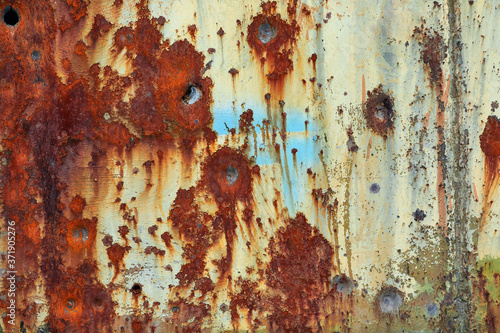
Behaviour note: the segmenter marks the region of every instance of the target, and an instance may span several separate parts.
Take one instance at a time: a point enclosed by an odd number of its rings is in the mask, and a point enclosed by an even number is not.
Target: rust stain
[[[368,93],[368,98],[364,106],[364,112],[368,126],[374,133],[384,137],[385,138],[393,133],[394,129],[393,125],[394,111],[394,101],[383,89],[382,85],[380,85]]]
[[[276,13],[277,9],[277,4],[274,0],[273,2],[266,2],[261,5],[262,13],[252,18],[252,23],[248,26],[247,33],[247,41],[255,54],[255,58],[261,62],[263,70],[268,81],[273,89],[272,95],[277,95],[280,99],[284,86],[284,79],[287,74],[293,70],[293,65],[292,56],[294,51],[294,47],[297,41],[300,30],[297,20],[292,19],[290,23],[282,19],[280,14]]]

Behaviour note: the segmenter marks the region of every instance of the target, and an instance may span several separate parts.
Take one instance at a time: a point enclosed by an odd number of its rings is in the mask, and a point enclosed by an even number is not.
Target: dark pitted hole
[[[267,20],[259,26],[258,31],[258,37],[261,41],[262,43],[266,44],[276,37],[277,33],[277,30],[269,24]]]
[[[400,295],[394,290],[390,289],[385,291],[380,295],[380,299],[379,302],[380,308],[383,313],[397,313],[402,304],[402,299]]]
[[[229,306],[224,303],[220,305],[220,309],[223,313],[224,312],[228,311],[229,308],[227,307]]]
[[[231,165],[230,165],[226,168],[225,173],[225,177],[229,185],[233,185],[236,181],[238,179],[239,173],[237,168],[235,168]]]
[[[178,313],[180,311],[179,307],[176,306],[172,308],[172,312],[174,313]]]
[[[437,314],[439,309],[439,308],[436,303],[431,303],[426,305],[426,309],[429,315],[433,316]]]
[[[34,50],[31,54],[31,59],[35,61],[38,61],[41,57],[41,55],[39,51],[38,50]]]
[[[75,228],[73,231],[73,237],[78,241],[85,242],[88,240],[89,234],[88,230],[86,228],[82,227],[80,228]]]
[[[370,187],[369,189],[371,193],[375,194],[379,192],[380,190],[380,185],[376,183],[373,183]]]
[[[185,94],[182,98],[184,104],[188,105],[196,103],[197,101],[201,99],[202,95],[202,94],[201,90],[197,87],[193,85],[190,85],[187,90]]]
[[[139,284],[137,283],[133,285],[131,289],[131,292],[135,294],[140,294],[142,291],[142,286]]]
[[[75,300],[71,299],[69,299],[66,304],[65,311],[68,312],[72,311],[76,308],[76,304]]]
[[[3,12],[3,20],[6,25],[10,26],[14,26],[19,22],[20,18],[19,13],[13,8],[9,5],[7,6],[6,6]]]

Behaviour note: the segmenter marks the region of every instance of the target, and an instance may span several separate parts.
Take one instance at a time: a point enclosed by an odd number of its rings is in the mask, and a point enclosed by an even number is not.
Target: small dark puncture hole
[[[10,26],[14,26],[19,22],[20,18],[19,13],[13,8],[9,5],[7,6],[6,6],[3,12],[3,20],[6,25]]]
[[[132,293],[136,294],[140,294],[142,291],[142,286],[140,284],[136,283],[132,286],[131,291]]]

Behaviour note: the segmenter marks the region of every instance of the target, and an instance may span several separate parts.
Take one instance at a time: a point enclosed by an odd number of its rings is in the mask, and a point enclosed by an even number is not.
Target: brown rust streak
[[[427,72],[430,83],[435,92],[436,96],[437,110],[436,114],[437,134],[437,180],[437,190],[439,220],[438,225],[443,231],[446,238],[448,234],[447,213],[445,194],[446,196],[445,181],[446,174],[445,163],[446,156],[445,149],[444,134],[446,118],[445,110],[447,102],[449,87],[449,78],[446,87],[443,72],[441,65],[446,57],[446,47],[441,36],[436,32],[429,31],[422,26],[420,27],[415,27],[413,36],[419,38],[423,45],[422,58],[424,68]]]

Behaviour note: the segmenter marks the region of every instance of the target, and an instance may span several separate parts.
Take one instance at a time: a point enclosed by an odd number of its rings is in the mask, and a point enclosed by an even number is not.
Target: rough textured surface
[[[0,323],[2,332],[221,332],[232,331],[273,332],[498,332],[500,328],[500,232],[498,195],[500,156],[500,122],[497,117],[500,88],[498,27],[500,6],[496,1],[449,0],[428,2],[404,1],[285,1],[62,0],[5,1],[1,1],[0,44],[0,178],[2,291],[9,290],[9,229],[15,221],[16,318],[13,325],[5,314]],[[2,292],[0,306],[4,314],[11,298]]]

